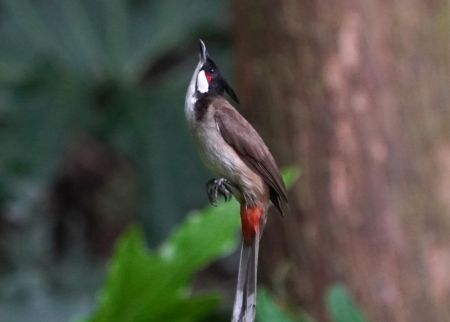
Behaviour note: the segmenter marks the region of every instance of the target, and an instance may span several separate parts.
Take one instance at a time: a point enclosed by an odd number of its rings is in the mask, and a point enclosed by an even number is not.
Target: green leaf
[[[240,224],[239,217],[239,210],[237,202],[233,201],[216,208],[209,207],[202,212],[196,211],[189,214],[184,224],[177,230],[172,235],[159,249],[159,253],[162,258],[176,266],[183,269],[182,274],[191,274],[200,267],[203,267],[213,259],[231,252],[237,245],[237,233]]]
[[[301,172],[299,168],[294,166],[289,166],[291,167],[284,167],[282,170],[283,179],[286,184],[287,187],[289,188],[293,186],[300,176],[301,174]]]
[[[351,298],[347,290],[344,285],[337,284],[330,289],[327,296],[327,306],[331,316],[335,322],[366,322],[367,320],[362,313],[354,303]]]
[[[258,322],[312,322],[312,319],[305,314],[301,314],[301,316],[295,319],[291,318],[281,307],[277,305],[268,291],[264,289],[260,289],[258,292],[258,303],[257,318]]]
[[[231,252],[237,247],[240,223],[238,203],[234,200],[227,203],[223,203],[216,207],[208,207],[202,211],[194,211],[188,214],[185,220],[157,250],[149,250],[145,244],[143,234],[138,228],[132,228],[126,232],[119,242],[114,256],[110,265],[110,269],[106,284],[99,298],[99,308],[89,321],[96,322],[130,321],[137,322],[167,321],[182,322],[196,321],[210,313],[216,306],[218,302],[217,296],[191,296],[190,291],[190,282],[195,273],[205,267],[214,260]],[[272,318],[282,315],[282,311],[276,307],[268,294],[263,291],[261,297],[263,316],[273,317],[262,321],[292,321],[288,317],[284,320]]]
[[[257,317],[259,322],[270,322],[274,321],[281,322],[294,322],[294,320],[289,317],[286,313],[282,311],[280,307],[276,304],[274,302],[272,298],[266,290],[260,289],[258,295],[258,304]]]
[[[223,204],[217,208],[208,208],[202,212],[194,212],[189,214],[185,222],[161,245],[157,251],[148,250],[145,245],[142,232],[136,228],[132,228],[123,236],[118,244],[117,251],[112,261],[110,270],[106,285],[100,296],[100,307],[93,317],[89,321],[99,322],[104,321],[195,321],[211,312],[217,305],[219,299],[215,296],[190,296],[189,283],[194,273],[198,271],[215,259],[231,252],[237,245],[237,233],[239,226],[239,218],[236,214],[238,210],[237,203]]]

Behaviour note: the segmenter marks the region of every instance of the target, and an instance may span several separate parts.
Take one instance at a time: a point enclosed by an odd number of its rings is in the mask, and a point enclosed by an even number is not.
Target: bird
[[[221,196],[228,202],[233,195],[240,205],[242,239],[236,291],[231,322],[253,322],[256,316],[257,272],[260,240],[267,220],[267,213],[270,205],[274,205],[282,215],[286,214],[288,201],[286,189],[277,163],[261,137],[253,127],[225,97],[226,93],[235,103],[240,104],[236,93],[222,75],[218,67],[209,54],[205,43],[199,39],[199,60],[187,89],[185,100],[185,115],[189,129],[202,161],[215,177],[207,182],[206,187],[208,199],[212,205],[217,205],[217,201]]]

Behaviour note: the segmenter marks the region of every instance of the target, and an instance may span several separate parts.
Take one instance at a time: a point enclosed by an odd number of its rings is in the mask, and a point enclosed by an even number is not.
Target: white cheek
[[[204,71],[203,70],[199,72],[197,78],[197,89],[200,93],[204,93],[208,92],[208,87],[209,87],[207,79]]]

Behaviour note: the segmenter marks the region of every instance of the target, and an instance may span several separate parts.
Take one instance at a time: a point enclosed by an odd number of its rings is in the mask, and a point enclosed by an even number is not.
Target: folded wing
[[[219,99],[213,103],[216,107],[215,118],[217,125],[224,139],[236,152],[249,167],[255,172],[261,176],[270,189],[270,198],[272,202],[283,215],[287,205],[287,197],[286,188],[280,174],[279,169],[273,157],[264,142],[254,128],[224,99]]]

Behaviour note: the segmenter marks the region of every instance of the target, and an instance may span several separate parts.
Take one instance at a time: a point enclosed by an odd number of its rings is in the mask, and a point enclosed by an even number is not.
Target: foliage
[[[229,254],[237,245],[237,235],[240,223],[237,214],[239,210],[238,203],[234,200],[228,203],[223,203],[218,207],[209,207],[201,211],[194,211],[188,214],[187,218],[156,251],[147,250],[141,229],[133,227],[119,240],[116,252],[111,262],[109,274],[105,285],[99,297],[99,308],[86,322],[159,321],[188,322],[198,321],[212,312],[216,308],[220,298],[215,294],[193,295],[189,286],[194,274],[219,257]],[[335,322],[363,322],[367,321],[351,299],[345,287],[338,284],[330,289],[326,301],[329,314]],[[259,322],[312,322],[315,320],[302,311],[295,319],[277,304],[267,290],[262,288],[259,292],[257,317]],[[283,176],[288,187],[292,186],[298,178],[300,171],[294,168],[288,168],[283,171]]]
[[[129,230],[119,241],[116,252],[110,265],[110,270],[106,284],[100,295],[99,308],[88,321],[96,322],[131,321],[135,322],[144,321],[148,322],[155,321],[195,321],[209,313],[215,308],[218,298],[212,295],[194,296],[190,292],[189,284],[194,274],[214,260],[229,253],[237,247],[237,235],[240,225],[238,203],[234,199],[230,202],[223,203],[218,207],[209,207],[201,211],[195,211],[188,214],[187,218],[156,251],[147,250],[142,232],[136,228]],[[298,177],[298,171],[286,168],[285,177],[288,187],[292,185]],[[266,311],[271,311],[268,295],[264,295]]]
[[[273,298],[268,291],[264,289],[260,289],[258,292],[258,307],[257,316],[258,322],[312,322],[313,320],[304,313],[298,318],[293,318],[288,315],[278,304],[276,304]]]
[[[146,248],[142,233],[135,228],[128,231],[118,244],[117,252],[112,261],[110,271],[106,285],[100,296],[100,308],[89,321],[93,322],[126,321],[175,321],[196,321],[215,308],[218,298],[212,295],[192,296],[188,286],[193,274],[218,257],[228,254],[236,247],[237,241],[236,235],[239,225],[238,217],[234,215],[238,209],[237,204],[233,202],[217,208],[209,208],[202,212],[190,213],[186,221],[156,251],[150,251]]]
[[[351,299],[347,289],[342,284],[336,284],[329,289],[326,301],[328,311],[331,317],[334,322],[365,322],[367,320]],[[297,318],[293,318],[275,302],[270,294],[265,290],[263,289],[259,291],[258,298],[258,309],[257,314],[258,322],[312,322],[315,320],[305,313],[301,312]]]
[[[352,300],[347,290],[343,285],[337,284],[332,287],[329,291],[327,298],[327,306],[331,316],[335,322],[363,322],[367,321],[367,320]]]
[[[238,203],[234,200],[228,203],[223,203],[218,207],[209,207],[201,211],[192,211],[187,218],[156,251],[147,250],[141,229],[135,227],[129,230],[118,243],[117,249],[110,265],[110,271],[105,285],[99,297],[99,309],[86,321],[91,322],[108,322],[173,321],[192,322],[197,321],[211,313],[216,307],[220,298],[214,294],[193,295],[189,286],[194,274],[219,257],[229,254],[237,245],[237,235],[240,223],[237,214],[239,210]],[[329,289],[326,302],[331,318],[336,322],[362,322],[367,321],[351,299],[346,288],[338,283]],[[258,295],[258,306],[257,317],[259,322],[314,322],[313,318],[302,311],[295,317],[279,306],[267,290],[261,288]],[[288,187],[292,186],[301,174],[296,168],[288,168],[283,171],[283,177]]]

